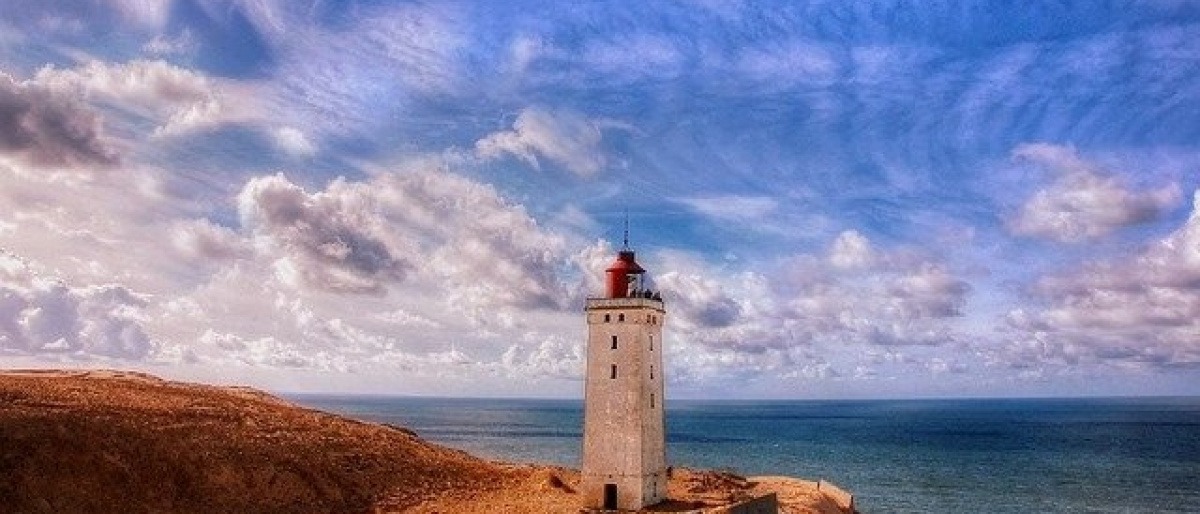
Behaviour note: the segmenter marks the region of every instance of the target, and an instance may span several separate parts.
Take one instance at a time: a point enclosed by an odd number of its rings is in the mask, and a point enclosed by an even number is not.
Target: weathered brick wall
[[[618,506],[624,509],[635,509],[664,500],[667,487],[663,413],[662,324],[665,318],[662,302],[648,299],[588,299],[587,315],[588,329],[583,462],[580,489],[585,507],[602,507],[604,483],[617,485]],[[612,338],[617,338],[617,347],[613,349]]]

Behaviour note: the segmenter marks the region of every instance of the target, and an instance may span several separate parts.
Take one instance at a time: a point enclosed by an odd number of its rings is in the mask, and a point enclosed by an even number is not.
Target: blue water
[[[853,492],[861,511],[869,513],[979,512],[996,513],[1066,512],[1109,513],[1150,512],[1200,512],[1200,398],[1131,399],[834,401],[670,402],[667,411],[669,462],[674,465],[731,469],[743,474],[778,474],[827,479]],[[581,402],[561,400],[497,400],[324,396],[292,396],[293,401],[360,419],[407,426],[428,440],[494,459],[578,466],[582,419]]]

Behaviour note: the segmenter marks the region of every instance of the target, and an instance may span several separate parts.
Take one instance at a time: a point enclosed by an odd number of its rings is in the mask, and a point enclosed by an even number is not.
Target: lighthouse
[[[580,489],[585,509],[635,510],[664,501],[667,496],[667,473],[664,430],[664,391],[662,326],[665,318],[664,304],[660,295],[649,290],[644,277],[645,271],[637,262],[627,243],[607,269],[604,296],[587,299],[585,311],[588,326],[582,478]]]

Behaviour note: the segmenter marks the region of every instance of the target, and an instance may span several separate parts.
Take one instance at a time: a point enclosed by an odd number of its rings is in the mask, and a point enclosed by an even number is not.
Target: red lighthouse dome
[[[617,258],[610,267],[606,269],[606,298],[625,298],[631,296],[631,291],[636,288],[642,275],[646,271],[635,261],[635,253],[630,250],[623,250],[618,253]]]

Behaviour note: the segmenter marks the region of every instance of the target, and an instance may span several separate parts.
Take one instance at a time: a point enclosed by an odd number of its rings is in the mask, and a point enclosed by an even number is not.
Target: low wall
[[[821,480],[817,482],[817,489],[827,497],[831,499],[842,511],[851,513],[855,512],[853,495],[843,490],[832,483]]]
[[[751,499],[714,507],[706,507],[693,510],[678,511],[678,514],[779,514],[779,503],[776,493],[769,493]]]
[[[778,514],[779,510],[778,498],[774,492],[766,495],[737,503],[705,511],[708,514]]]

